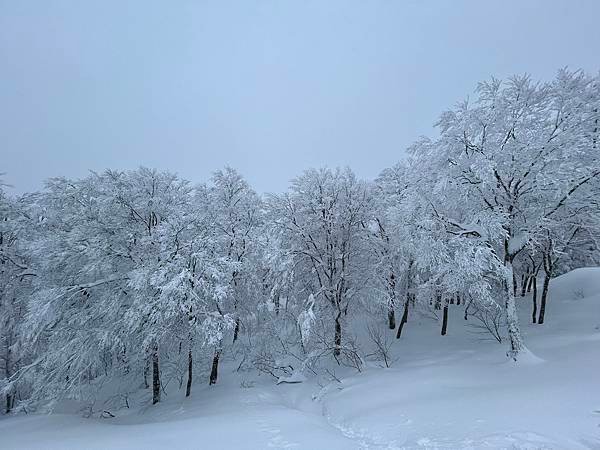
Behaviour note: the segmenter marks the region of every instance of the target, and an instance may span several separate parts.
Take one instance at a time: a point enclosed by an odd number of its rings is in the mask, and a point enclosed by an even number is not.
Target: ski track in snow
[[[331,385],[321,389],[320,393],[315,396],[315,400],[321,404],[321,415],[324,422],[343,436],[355,442],[358,450],[447,450],[459,448],[465,450],[490,449],[535,450],[557,450],[561,448],[552,439],[530,431],[515,432],[508,434],[497,433],[476,440],[468,438],[457,442],[453,440],[443,440],[426,437],[419,438],[413,443],[406,442],[401,444],[394,440],[390,440],[384,436],[375,434],[367,428],[357,428],[336,420],[329,411],[324,400],[326,400]],[[260,430],[269,435],[268,447],[278,449],[303,448],[300,443],[287,440],[281,433],[280,429],[272,425],[268,416],[262,412],[257,421]],[[253,398],[248,396],[243,400],[247,407],[257,408],[263,411],[262,407],[268,405],[268,394],[260,393]],[[412,421],[406,418],[401,424],[410,425]],[[304,414],[312,414],[306,412],[294,409]],[[284,407],[292,409],[288,406]]]
[[[321,420],[326,425],[337,432],[342,436],[355,442],[357,450],[375,450],[379,449],[398,450],[404,448],[393,444],[386,443],[384,439],[373,436],[366,430],[357,430],[345,425],[337,423],[328,412],[326,406],[321,402],[320,398],[313,401],[316,401],[321,403],[321,415],[299,410],[283,404],[283,406],[296,412],[307,415],[313,415]],[[268,447],[278,449],[302,448],[300,443],[288,440],[281,434],[281,429],[273,425],[267,414],[259,413],[256,422],[262,432],[268,435]],[[259,393],[253,396],[248,395],[242,400],[247,410],[253,409],[264,410],[263,407],[268,405],[268,395],[264,393]]]
[[[300,444],[296,442],[289,441],[282,436],[280,429],[270,424],[270,422],[266,414],[259,412],[256,418],[256,422],[260,431],[268,436],[268,440],[267,445],[269,448],[282,449],[299,448]],[[257,399],[253,399],[247,394],[242,400],[246,410],[250,413],[251,408],[262,412],[261,403]],[[258,398],[261,399],[261,394],[258,394]]]

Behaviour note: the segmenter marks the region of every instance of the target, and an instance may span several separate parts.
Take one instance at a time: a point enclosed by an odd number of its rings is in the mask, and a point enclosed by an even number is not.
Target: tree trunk
[[[409,308],[410,298],[410,294],[407,294],[407,295],[404,306],[404,310],[396,336],[398,340],[401,336],[403,329],[404,325],[407,323]]]
[[[13,396],[10,394],[6,394],[6,406],[5,410],[6,414],[9,414],[11,412],[13,404]]]
[[[240,322],[239,318],[236,318],[235,323],[233,339],[233,343],[235,343],[237,341],[239,333],[240,327]]]
[[[335,320],[335,324],[334,345],[334,356],[339,356],[341,353],[342,331],[341,323],[340,320],[341,312],[336,316]]]
[[[152,355],[153,377],[153,385],[152,383],[153,390],[153,394],[152,403],[155,404],[161,401],[161,385],[160,381],[159,360],[159,356],[158,345],[154,343]]]
[[[543,265],[545,274],[542,293],[541,296],[539,317],[538,318],[538,324],[543,324],[545,316],[546,304],[550,280],[552,276],[553,269],[552,252],[552,241],[550,241],[550,249],[547,254],[544,255]]]
[[[510,349],[506,355],[516,361],[519,353],[523,350],[524,346],[521,335],[520,330],[515,298],[516,294],[515,277],[513,263],[514,255],[511,255],[509,249],[509,238],[504,239],[504,265],[506,269],[504,279],[502,283],[503,292],[505,299],[505,311],[507,323],[508,333],[510,344]]]
[[[537,318],[537,280],[538,279],[534,278],[533,283],[533,288],[532,301],[533,305],[532,318],[532,323],[536,324]]]
[[[396,295],[395,284],[396,286],[395,276],[393,270],[391,270],[388,280],[388,296],[389,294],[388,303],[388,325],[389,329],[394,330],[396,326],[395,313]]]
[[[389,306],[388,309],[388,325],[389,329],[394,330],[396,326],[395,313],[394,308],[391,306]]]
[[[534,273],[531,274],[527,285],[527,293],[528,293],[532,291],[532,288],[536,279],[537,275],[536,271],[534,269]]]
[[[521,297],[524,297],[526,293],[526,290],[529,278],[531,275],[528,273],[527,273],[522,276],[521,295]]]
[[[186,388],[186,397],[189,397],[191,393],[191,389],[193,376],[193,360],[191,347],[188,352],[188,376]]]
[[[543,324],[544,322],[546,306],[547,297],[549,286],[550,280],[550,276],[547,274],[545,274],[542,291],[540,305],[540,309],[538,321],[538,324]]]
[[[446,299],[444,304],[443,311],[443,320],[442,324],[441,335],[443,336],[447,334],[448,314],[448,300]]]
[[[233,276],[234,298],[234,302],[233,306],[234,308],[234,313],[236,317],[235,319],[235,323],[233,339],[233,344],[237,341],[239,333],[240,327],[240,321],[237,313],[239,297],[237,279],[238,273],[234,271]]]
[[[218,376],[218,367],[220,355],[220,350],[215,350],[212,365],[209,381],[209,385],[213,385],[216,384]]]
[[[143,375],[144,381],[144,388],[147,389],[150,387],[148,380],[149,372],[150,372],[149,363],[149,359],[147,356],[145,359]]]
[[[11,375],[11,349],[10,345],[11,339],[7,336],[6,345],[5,370],[5,378],[6,380],[10,379]],[[6,405],[5,410],[6,414],[10,413],[12,408],[13,398],[10,392],[6,392]]]
[[[511,272],[512,272],[512,262],[507,261],[507,268],[509,273],[503,284],[505,299],[505,307],[508,331],[510,343],[510,349],[507,355],[516,361],[518,354],[523,348],[523,344],[521,336],[517,312],[513,286],[510,285],[513,279]]]

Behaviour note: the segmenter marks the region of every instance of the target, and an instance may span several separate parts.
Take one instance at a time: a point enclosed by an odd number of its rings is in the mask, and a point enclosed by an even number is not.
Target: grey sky
[[[216,169],[228,164],[240,170],[258,191],[281,191],[290,179],[309,166],[349,165],[361,176],[372,177],[401,158],[405,148],[421,134],[429,134],[440,112],[471,93],[477,82],[492,75],[500,77],[525,72],[547,80],[563,65],[595,72],[600,69],[600,1],[275,1],[54,1],[0,0],[0,171],[17,192],[40,189],[43,179],[53,176],[84,176],[88,169],[133,168],[142,165],[172,170],[193,181],[204,180]]]

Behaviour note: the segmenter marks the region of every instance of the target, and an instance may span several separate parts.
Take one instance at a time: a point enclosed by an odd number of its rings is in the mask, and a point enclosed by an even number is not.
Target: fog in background
[[[47,177],[62,175],[76,178],[105,168],[128,169],[142,165],[174,171],[191,180],[200,182],[225,164],[239,169],[259,192],[285,190],[289,180],[307,167],[349,165],[361,176],[371,178],[403,157],[405,148],[422,134],[434,134],[432,127],[441,111],[470,94],[480,80],[527,72],[537,79],[550,79],[562,65],[596,72],[600,67],[600,1],[593,1],[248,1],[0,1],[0,172],[16,193],[39,189]]]

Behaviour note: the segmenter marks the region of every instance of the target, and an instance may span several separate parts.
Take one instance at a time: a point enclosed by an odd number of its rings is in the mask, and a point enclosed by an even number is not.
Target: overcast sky
[[[0,0],[0,171],[16,193],[39,189],[46,178],[59,175],[84,177],[89,169],[129,169],[142,165],[171,170],[193,181],[206,180],[213,171],[227,164],[240,170],[259,192],[285,190],[289,180],[307,167],[349,165],[361,176],[370,178],[403,157],[404,149],[422,134],[433,134],[432,126],[441,111],[469,95],[480,80],[526,72],[537,78],[550,79],[562,65],[597,72],[600,68],[600,1],[409,1],[299,1],[54,1]]]

